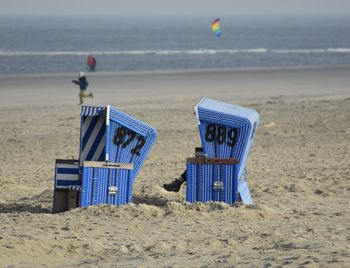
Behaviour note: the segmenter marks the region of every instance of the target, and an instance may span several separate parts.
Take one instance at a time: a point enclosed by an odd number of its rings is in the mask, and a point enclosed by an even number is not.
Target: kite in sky
[[[219,24],[220,19],[218,18],[214,20],[211,26],[212,31],[216,34],[216,36],[220,37],[222,33],[220,27],[220,22]]]

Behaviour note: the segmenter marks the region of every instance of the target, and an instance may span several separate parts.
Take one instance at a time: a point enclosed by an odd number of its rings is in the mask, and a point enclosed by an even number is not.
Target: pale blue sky
[[[162,15],[220,15],[273,14],[313,14],[317,15],[324,14],[350,14],[350,0],[0,0],[0,14],[37,14],[56,15],[60,14],[69,15],[75,14],[84,15],[91,14],[122,15],[138,14],[149,15],[159,14]]]

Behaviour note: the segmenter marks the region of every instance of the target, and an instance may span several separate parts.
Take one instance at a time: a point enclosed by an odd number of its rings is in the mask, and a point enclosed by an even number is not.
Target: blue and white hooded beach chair
[[[200,136],[205,156],[209,158],[228,159],[235,159],[238,161],[237,166],[237,170],[230,175],[219,166],[213,166],[211,171],[207,171],[212,175],[205,174],[204,176],[215,176],[224,177],[231,176],[233,180],[238,180],[231,183],[233,186],[237,185],[236,191],[238,190],[241,200],[246,204],[251,204],[252,200],[246,178],[246,164],[249,153],[255,134],[256,129],[259,123],[259,115],[255,110],[230,104],[207,98],[200,101],[195,107],[195,112],[197,116]],[[235,198],[231,200],[235,202]]]
[[[86,206],[100,204],[111,204],[120,205],[130,202],[132,198],[132,189],[133,183],[143,164],[156,140],[157,134],[155,129],[128,115],[108,105],[105,107],[82,106],[81,111],[80,154],[79,158],[82,171],[82,189],[81,206]],[[117,166],[127,164],[131,164],[132,168],[119,167]]]
[[[81,111],[80,145],[79,158],[80,166],[83,166],[84,161],[102,161],[118,163],[132,163],[134,167],[130,178],[134,181],[157,138],[157,133],[155,129],[132,117],[108,105],[105,107],[82,106]]]
[[[104,107],[82,106],[81,111],[80,141],[79,160],[56,160],[55,177],[54,212],[60,212],[78,206],[85,206],[101,204],[109,204],[120,205],[130,202],[132,198],[132,190],[133,184],[143,164],[156,140],[157,134],[155,129],[128,115],[108,105]],[[66,198],[70,204],[67,205]]]

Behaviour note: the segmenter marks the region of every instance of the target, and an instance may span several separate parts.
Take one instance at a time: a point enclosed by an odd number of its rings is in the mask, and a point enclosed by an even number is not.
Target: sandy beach
[[[51,214],[55,159],[78,158],[80,110],[77,87],[71,82],[79,74],[0,76],[0,267],[249,267],[350,267],[350,74],[350,66],[340,67],[233,70],[133,73],[88,73],[89,89],[96,95],[93,100],[87,100],[85,104],[98,105],[109,104],[158,129],[158,139],[135,182],[133,190],[133,203],[119,207],[103,206],[80,208],[58,214]],[[200,145],[196,119],[193,113],[194,106],[204,97],[253,108],[260,113],[260,123],[248,162],[248,179],[254,204],[250,206],[241,205],[237,208],[222,203],[200,204],[185,203],[185,187],[178,193],[167,193],[161,186],[181,173],[185,167],[185,158],[193,155],[195,147]]]

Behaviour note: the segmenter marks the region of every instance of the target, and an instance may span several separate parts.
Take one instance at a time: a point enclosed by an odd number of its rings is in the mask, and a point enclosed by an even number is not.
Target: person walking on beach
[[[86,77],[84,73],[85,72],[81,72],[80,71],[78,80],[72,80],[72,82],[78,85],[79,85],[80,89],[79,97],[80,101],[79,105],[83,104],[83,98],[85,98],[89,97],[93,98],[93,94],[91,93],[87,93],[86,90],[88,86],[88,82]]]

